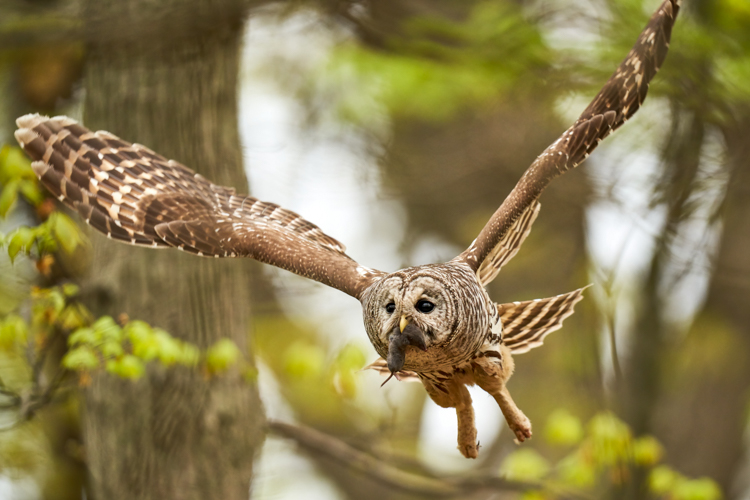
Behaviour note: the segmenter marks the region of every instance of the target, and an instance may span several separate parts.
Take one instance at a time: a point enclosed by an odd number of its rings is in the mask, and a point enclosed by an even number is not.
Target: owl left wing
[[[525,239],[529,234],[532,226],[538,215],[541,204],[537,201],[533,201],[524,211],[513,224],[510,229],[506,232],[490,253],[483,261],[477,272],[477,276],[481,284],[484,286],[488,285],[497,275],[502,267],[516,255]]]
[[[574,307],[583,297],[582,293],[588,286],[567,293],[548,298],[502,304],[496,304],[503,328],[502,342],[510,348],[513,354],[523,353],[541,345],[547,335],[561,328],[564,320],[574,313]]]
[[[171,247],[208,257],[248,257],[279,267],[338,289],[357,298],[374,281],[385,273],[361,266],[347,255],[343,245],[294,212],[249,196],[235,194],[234,189],[216,185],[177,162],[165,158],[142,145],[128,143],[105,131],[92,132],[68,117],[50,118],[38,115],[26,115],[17,120],[16,138],[33,160],[32,167],[43,185],[61,201],[81,215],[87,223],[110,238],[131,244],[155,247]]]
[[[672,27],[679,10],[680,0],[663,0],[627,56],[593,100],[571,127],[539,156],[526,171],[514,188],[485,226],[470,247],[455,259],[465,262],[476,271],[480,270],[489,256],[494,254],[516,222],[525,215],[552,179],[579,165],[598,145],[601,141],[633,116],[645,99],[649,84],[665,59],[668,50]]]

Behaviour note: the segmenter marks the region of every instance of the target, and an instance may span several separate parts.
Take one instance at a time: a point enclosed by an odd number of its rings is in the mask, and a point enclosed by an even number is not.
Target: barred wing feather
[[[680,0],[664,0],[651,18],[631,50],[600,91],[571,127],[567,130],[534,161],[473,242],[457,259],[464,261],[474,270],[478,270],[515,223],[537,199],[552,179],[576,167],[590,155],[600,142],[632,117],[644,101],[650,82],[659,69],[667,54],[672,28],[680,7]]]
[[[110,238],[132,244],[156,247],[173,247],[202,256],[219,257],[250,257],[323,283],[356,297],[383,273],[359,265],[347,255],[343,245],[297,214],[278,205],[235,193],[234,189],[216,185],[177,162],[167,159],[142,145],[128,143],[105,131],[92,132],[66,116],[50,118],[38,115],[26,115],[17,120],[16,138],[33,160],[32,166],[43,185],[61,201],[79,213],[87,223]]]
[[[496,304],[503,326],[503,343],[507,345],[514,354],[523,353],[541,345],[548,334],[561,328],[564,320],[574,313],[574,307],[583,297],[582,293],[585,287],[555,297],[503,304]]]

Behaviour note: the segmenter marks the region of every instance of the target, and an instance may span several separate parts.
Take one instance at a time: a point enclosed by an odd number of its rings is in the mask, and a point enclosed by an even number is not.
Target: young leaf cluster
[[[525,481],[539,481],[549,486],[548,490],[529,492],[526,500],[549,500],[557,498],[556,491],[567,491],[571,489],[600,494],[608,488],[625,486],[632,478],[636,470],[646,471],[650,498],[662,500],[720,500],[723,496],[716,482],[708,478],[690,479],[665,464],[660,464],[664,454],[664,449],[657,439],[651,436],[634,437],[630,427],[610,412],[602,412],[593,416],[585,427],[576,416],[565,410],[559,409],[550,414],[543,432],[544,440],[551,446],[569,450],[555,465],[534,448],[523,447],[507,456],[501,466],[501,474],[510,479]]]

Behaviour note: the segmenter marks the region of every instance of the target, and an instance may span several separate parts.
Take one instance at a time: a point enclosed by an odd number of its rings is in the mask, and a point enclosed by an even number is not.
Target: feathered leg
[[[477,432],[475,425],[475,417],[470,394],[465,385],[454,377],[449,380],[434,384],[430,379],[423,377],[422,382],[431,398],[435,403],[444,408],[455,408],[458,422],[457,442],[459,450],[465,458],[476,458],[478,454]]]
[[[505,384],[512,374],[514,369],[514,364],[510,350],[507,346],[501,345],[483,352],[484,355],[473,360],[471,364],[474,381],[495,399],[504,415],[509,426],[514,433],[518,441],[522,442],[532,436],[530,421],[514,402]]]

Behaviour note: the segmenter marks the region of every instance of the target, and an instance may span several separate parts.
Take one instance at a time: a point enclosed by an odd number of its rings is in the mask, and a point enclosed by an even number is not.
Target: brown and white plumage
[[[583,289],[545,299],[507,304],[494,304],[484,288],[518,251],[540,210],[538,199],[545,186],[555,177],[577,166],[595,149],[599,142],[629,119],[642,104],[650,81],[666,57],[671,29],[679,9],[679,0],[664,0],[629,54],[577,121],[535,160],[471,245],[463,253],[447,263],[420,266],[387,273],[362,266],[346,255],[343,245],[294,212],[214,184],[175,161],[167,159],[141,145],[128,143],[107,132],[92,132],[67,117],[24,116],[18,119],[17,139],[34,161],[31,165],[45,187],[61,201],[78,212],[87,223],[110,238],[136,245],[175,248],[208,257],[250,257],[334,287],[361,301],[367,335],[382,358],[369,367],[403,380],[419,379],[436,404],[457,409],[459,450],[467,457],[478,456],[472,404],[466,385],[477,384],[495,398],[519,442],[531,436],[531,423],[515,405],[505,385],[514,368],[512,353],[522,353],[541,344],[546,335],[559,328],[581,298]]]
[[[46,188],[67,205],[78,211],[87,223],[110,238],[138,245],[171,247],[208,257],[248,257],[271,264],[334,287],[357,297],[372,279],[382,274],[359,265],[344,253],[346,247],[294,212],[249,196],[235,194],[234,189],[216,185],[177,162],[165,158],[142,145],[128,143],[105,131],[92,132],[67,117],[49,118],[37,115],[28,115],[17,119],[16,138],[34,160],[32,166]]]

